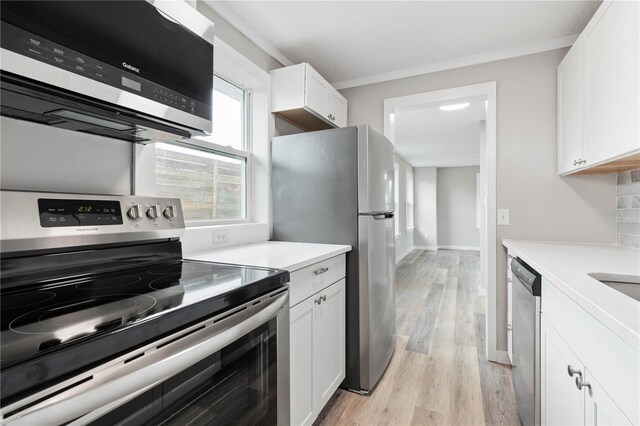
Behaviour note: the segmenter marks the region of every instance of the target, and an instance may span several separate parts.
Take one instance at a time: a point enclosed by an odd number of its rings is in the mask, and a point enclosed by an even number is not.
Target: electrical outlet
[[[229,230],[227,229],[221,229],[217,230],[213,230],[213,244],[221,244],[229,242]]]
[[[510,220],[509,217],[509,209],[497,209],[497,224],[502,226],[509,225]]]

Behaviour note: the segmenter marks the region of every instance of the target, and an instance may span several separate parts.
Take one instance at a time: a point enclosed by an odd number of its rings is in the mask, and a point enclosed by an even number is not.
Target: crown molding
[[[240,16],[230,7],[222,1],[204,0],[202,2],[219,15],[232,26],[260,48],[279,62],[285,66],[293,65],[294,63],[274,46],[259,34]]]
[[[513,48],[479,54],[431,64],[383,73],[366,77],[331,83],[335,88],[339,90],[394,80],[458,68],[490,62],[534,54],[566,47],[573,45],[579,34],[577,34],[550,40],[544,42],[526,45]]]

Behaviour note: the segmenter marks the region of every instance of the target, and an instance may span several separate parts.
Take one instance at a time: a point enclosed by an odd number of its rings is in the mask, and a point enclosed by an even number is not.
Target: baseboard
[[[480,251],[480,247],[468,246],[453,246],[443,245],[440,245],[436,246],[414,246],[414,249],[423,250],[430,250],[430,251],[442,249],[447,250],[463,250]]]
[[[467,246],[447,245],[440,245],[439,244],[438,249],[453,250],[465,250],[476,251],[480,251],[480,247],[471,246]]]
[[[408,255],[415,249],[415,247],[411,247],[397,259],[396,260],[396,265],[397,265]]]
[[[496,350],[496,358],[495,362],[502,364],[511,365],[511,362],[507,351],[500,350]]]
[[[436,246],[414,246],[414,249],[420,250],[424,250],[433,251],[437,250],[439,248]]]

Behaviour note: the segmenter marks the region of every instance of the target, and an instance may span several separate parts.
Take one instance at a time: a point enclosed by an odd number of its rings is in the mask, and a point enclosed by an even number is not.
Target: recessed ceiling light
[[[439,108],[444,111],[453,111],[463,109],[469,106],[471,102],[467,102],[465,103],[455,104],[440,106]]]

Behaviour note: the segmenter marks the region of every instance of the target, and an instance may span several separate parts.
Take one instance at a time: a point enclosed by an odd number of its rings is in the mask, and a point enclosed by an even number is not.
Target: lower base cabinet
[[[290,359],[291,425],[311,425],[345,377],[345,279],[341,280],[321,290],[294,306],[290,310]]]

